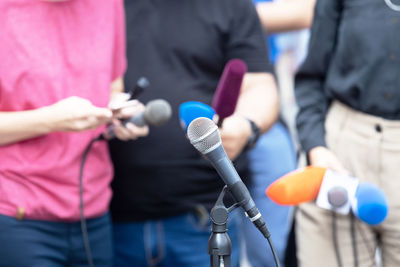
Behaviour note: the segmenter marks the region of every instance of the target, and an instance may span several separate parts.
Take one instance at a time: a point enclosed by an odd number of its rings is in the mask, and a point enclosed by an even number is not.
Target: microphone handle
[[[219,118],[217,122],[217,124],[218,128],[221,128],[223,123],[224,118]]]
[[[256,206],[254,201],[251,196],[246,186],[243,182],[232,163],[232,161],[228,158],[222,144],[211,152],[213,153],[208,153],[206,156],[211,163],[214,167],[219,175],[227,186],[231,194],[234,199],[242,208],[246,213],[251,221],[267,239],[270,237],[270,232],[269,232],[264,219],[259,211]]]
[[[139,127],[143,127],[143,126],[147,125],[144,115],[144,112],[141,113],[126,119],[121,120],[121,122],[124,126],[128,123],[130,122]],[[114,130],[115,126],[113,125],[109,125],[103,134],[101,134],[101,137],[106,140],[110,140],[114,138],[115,136]]]
[[[131,123],[132,123],[136,126],[141,127],[145,126],[149,123],[147,123],[144,115],[144,112],[142,112],[138,114],[127,119],[125,119],[121,120],[122,124],[125,125],[130,122]]]

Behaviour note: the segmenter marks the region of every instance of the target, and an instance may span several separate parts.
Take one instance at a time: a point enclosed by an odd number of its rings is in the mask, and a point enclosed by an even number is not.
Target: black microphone
[[[144,111],[140,113],[135,115],[128,119],[121,120],[122,124],[125,125],[128,123],[132,123],[137,126],[142,127],[146,125],[153,126],[160,126],[166,123],[170,119],[172,114],[172,110],[170,104],[166,101],[162,99],[157,99],[148,102],[145,107]],[[114,131],[114,127],[110,125],[102,135],[103,138],[108,140],[113,138],[115,136]]]
[[[210,161],[222,179],[228,187],[234,199],[244,210],[253,223],[268,240],[270,234],[267,228],[265,221],[256,206],[247,188],[240,178],[231,161],[228,157],[222,145],[222,141],[220,135],[217,125],[211,120],[202,116],[192,121],[188,127],[187,134],[192,145]]]

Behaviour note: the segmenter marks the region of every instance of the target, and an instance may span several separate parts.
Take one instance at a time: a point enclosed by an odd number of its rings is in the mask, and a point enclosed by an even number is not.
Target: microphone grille
[[[219,133],[218,128],[215,123],[211,120],[207,118],[203,117],[199,117],[191,122],[188,127],[187,134],[189,139],[191,143],[197,150],[203,154],[207,154],[207,153],[212,151],[220,145],[221,145],[221,138]]]
[[[157,99],[149,102],[146,106],[146,108],[144,114],[145,121],[150,125],[153,126],[160,126],[166,123],[170,118],[172,114],[172,110],[170,104],[166,101],[162,99]]]
[[[348,202],[348,194],[347,190],[343,187],[339,186],[336,186],[334,187],[328,191],[328,201],[333,207],[338,208],[342,207],[344,205]]]

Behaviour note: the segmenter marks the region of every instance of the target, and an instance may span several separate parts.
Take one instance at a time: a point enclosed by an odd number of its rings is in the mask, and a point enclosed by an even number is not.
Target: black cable
[[[274,260],[276,267],[280,267],[280,264],[279,259],[277,255],[276,251],[274,247],[271,239],[270,237],[271,236],[267,237],[268,242],[272,253],[273,255]]]
[[[352,242],[353,252],[354,262],[354,266],[357,267],[359,266],[358,261],[358,257],[357,244],[356,239],[355,222],[355,218],[352,212],[350,215],[351,219],[351,223],[350,228]]]
[[[364,243],[366,247],[369,252],[368,254],[369,254],[372,261],[373,263],[375,260],[375,249],[370,247],[369,244],[369,243],[362,228],[360,223],[355,223],[355,227],[358,232],[363,240],[363,245]]]
[[[82,235],[86,254],[89,267],[94,267],[93,259],[90,246],[87,229],[85,216],[84,215],[84,211],[83,190],[83,176],[84,166],[88,155],[93,145],[96,141],[102,140],[102,136],[98,136],[97,138],[92,139],[90,143],[87,146],[84,151],[84,153],[81,161],[79,175],[79,200],[80,218]]]
[[[341,257],[338,245],[337,234],[337,226],[336,215],[335,211],[332,211],[332,229],[333,243],[336,257],[337,261],[339,267],[341,267],[343,266]]]

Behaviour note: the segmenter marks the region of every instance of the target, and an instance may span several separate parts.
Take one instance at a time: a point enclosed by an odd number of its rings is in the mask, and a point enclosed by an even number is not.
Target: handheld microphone
[[[166,123],[170,118],[172,114],[172,110],[170,104],[166,101],[162,99],[157,99],[148,102],[145,107],[144,111],[140,113],[135,115],[128,119],[120,120],[125,125],[130,122],[137,126],[142,127],[146,125],[153,126],[160,126]],[[106,129],[106,131],[101,135],[108,140],[114,137],[114,127],[111,126]]]
[[[361,220],[371,225],[375,225],[379,224],[384,221],[388,213],[388,205],[386,197],[382,190],[378,188],[373,184],[365,182],[366,183],[360,183],[357,189],[354,200],[352,204],[352,210],[355,215]]]
[[[242,207],[255,226],[260,230],[264,237],[269,238],[270,234],[267,228],[265,221],[256,206],[248,190],[242,181],[234,167],[231,161],[228,157],[222,145],[222,141],[220,135],[217,125],[211,120],[207,118],[201,117],[192,121],[189,126],[187,131],[188,137],[192,145],[206,158],[210,161],[228,188],[235,201]]]
[[[326,169],[321,167],[313,167],[309,166],[304,168],[293,171],[276,180],[266,189],[266,193],[269,198],[278,204],[283,205],[298,205],[305,202],[312,201],[316,199],[318,195]]]
[[[375,185],[364,182],[360,182],[355,178],[351,176],[336,173],[325,168],[308,166],[308,167],[292,172],[280,178],[273,183],[265,190],[268,197],[275,202],[282,205],[297,205],[306,202],[316,200],[316,203],[319,207],[337,212],[343,214],[347,214],[351,211],[362,221],[369,224],[374,225],[378,224],[384,221],[388,212],[388,205],[387,200],[383,191]]]
[[[243,78],[247,70],[247,66],[243,60],[237,59],[232,59],[226,64],[222,75],[220,79],[215,93],[212,102],[212,106],[218,115],[219,117],[218,126],[221,126],[224,119],[228,117],[234,113],[239,96],[242,84]]]
[[[187,130],[188,125],[195,119],[199,117],[205,117],[210,119],[213,120],[215,113],[214,109],[208,105],[201,102],[193,101],[183,102],[179,107],[179,114],[181,125],[184,131],[186,132]]]

